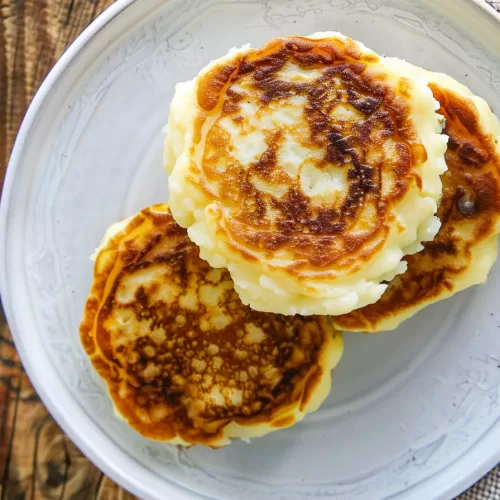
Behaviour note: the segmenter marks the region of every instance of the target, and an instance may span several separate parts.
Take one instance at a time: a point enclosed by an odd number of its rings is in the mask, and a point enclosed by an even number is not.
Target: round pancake
[[[186,446],[197,444],[219,447],[228,444],[231,438],[253,438],[293,425],[308,413],[317,409],[330,392],[331,372],[341,358],[343,347],[341,336],[332,328],[329,319],[318,317],[290,317],[253,311],[239,300],[227,271],[212,268],[199,257],[198,249],[188,238],[185,230],[174,222],[167,205],[156,205],[111,228],[97,252],[93,284],[80,329],[82,343],[94,366],[106,383],[117,411],[136,431],[149,438]]]
[[[415,67],[416,73],[426,77],[435,97],[440,103],[440,112],[446,119],[445,133],[449,135],[448,151],[445,156],[449,170],[443,175],[443,196],[438,213],[442,226],[435,239],[424,244],[425,249],[419,253],[407,257],[408,267],[407,271],[393,280],[380,300],[376,303],[333,319],[338,329],[373,332],[393,329],[427,305],[446,298],[468,287],[485,282],[496,259],[500,226],[500,128],[498,120],[484,100],[472,95],[471,91],[447,75],[427,72]]]
[[[166,131],[165,166],[169,173],[170,201],[173,216],[200,248],[200,255],[214,267],[228,267],[242,301],[257,310],[286,314],[341,314],[378,300],[387,287],[384,283],[405,270],[404,255],[421,250],[421,242],[434,238],[440,223],[434,216],[441,193],[440,175],[446,170],[444,156],[447,138],[441,134],[442,121],[435,112],[438,106],[425,82],[406,78],[397,65],[387,61],[357,42],[332,32],[306,37],[291,37],[272,40],[261,49],[233,49],[227,56],[208,65],[195,80],[177,86]]]

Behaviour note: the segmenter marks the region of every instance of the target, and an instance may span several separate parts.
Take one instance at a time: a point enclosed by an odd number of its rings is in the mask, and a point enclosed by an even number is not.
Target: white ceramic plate
[[[495,266],[488,283],[425,310],[397,331],[376,336],[345,334],[346,354],[336,372],[333,391],[323,408],[300,425],[251,444],[236,443],[221,452],[197,447],[186,451],[147,441],[114,418],[110,403],[79,345],[78,325],[93,271],[89,257],[107,226],[145,206],[168,199],[167,178],[161,167],[162,133],[175,83],[193,77],[206,62],[247,41],[257,45],[274,36],[336,30],[360,40],[376,51],[405,58],[430,69],[445,71],[464,82],[500,112],[500,22],[481,0],[224,0],[119,0],[78,39],[62,58],[40,89],[22,126],[9,167],[2,205],[0,238],[2,242],[1,277],[4,304],[20,355],[37,391],[65,431],[104,472],[143,499],[219,498],[244,500],[325,498],[344,499],[404,498],[409,499],[450,498],[474,482],[500,460],[500,265]]]

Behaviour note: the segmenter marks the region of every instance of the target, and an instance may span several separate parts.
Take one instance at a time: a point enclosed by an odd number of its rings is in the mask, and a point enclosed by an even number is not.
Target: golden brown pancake
[[[438,213],[442,226],[435,240],[424,243],[425,248],[422,252],[406,257],[408,268],[404,274],[396,277],[378,302],[333,319],[339,329],[373,332],[393,329],[427,305],[450,296],[470,286],[484,282],[496,259],[500,224],[500,125],[488,105],[450,77],[430,72],[426,74],[435,97],[440,103],[439,113],[446,118],[445,133],[450,136],[445,158],[449,169],[443,176],[443,197]]]
[[[80,328],[81,340],[94,366],[106,383],[117,411],[136,431],[149,438],[182,445],[202,444],[217,447],[227,444],[232,437],[253,438],[292,425],[303,418],[306,413],[317,409],[329,392],[332,370],[342,355],[342,340],[325,317],[289,317],[253,311],[239,300],[227,271],[212,268],[199,257],[198,249],[188,238],[185,230],[174,222],[167,205],[156,205],[141,212],[127,221],[111,228],[97,254],[93,284]]]
[[[445,169],[446,136],[441,135],[440,119],[435,112],[437,104],[425,83],[404,77],[397,64],[389,63],[361,44],[339,34],[328,33],[305,37],[276,38],[260,49],[237,49],[205,68],[195,80],[177,86],[167,130],[165,165],[169,173],[171,210],[178,224],[189,229],[189,237],[201,248],[201,256],[214,267],[228,267],[242,301],[257,310],[288,314],[339,314],[378,300],[387,287],[383,282],[404,271],[403,256],[421,249],[420,241],[432,239],[440,225],[434,216],[441,193],[440,175]]]

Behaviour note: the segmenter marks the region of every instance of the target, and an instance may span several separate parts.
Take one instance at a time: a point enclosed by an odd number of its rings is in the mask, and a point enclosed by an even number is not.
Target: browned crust
[[[201,111],[195,124],[197,141],[205,140],[200,177],[191,174],[188,181],[197,184],[215,204],[219,235],[238,253],[248,260],[267,259],[278,254],[283,255],[292,262],[286,269],[291,274],[297,276],[308,270],[354,273],[382,247],[393,223],[392,208],[415,186],[421,187],[420,167],[426,159],[426,152],[415,131],[408,102],[409,82],[401,78],[397,84],[387,82],[384,74],[370,71],[379,59],[375,54],[361,53],[355,41],[336,39],[314,40],[298,37],[273,39],[264,48],[252,50],[226,63],[218,64],[199,78],[198,101]],[[219,124],[220,119],[228,117],[236,123],[242,120],[240,105],[244,96],[234,88],[243,82],[258,99],[261,110],[291,96],[303,96],[307,102],[304,109],[308,126],[297,140],[324,151],[323,158],[315,162],[318,169],[337,168],[347,173],[348,189],[342,203],[337,205],[329,200],[313,204],[309,196],[303,192],[298,178],[291,178],[280,166],[279,156],[284,137],[283,128],[267,133],[266,138],[268,148],[256,162],[244,168],[231,156],[232,138]],[[305,70],[321,70],[321,75],[312,82],[285,81],[276,75],[289,61]],[[331,118],[330,113],[339,102],[350,105],[363,118],[352,122]],[[288,187],[283,197],[259,191],[252,182],[253,178]],[[362,209],[373,206],[373,216],[362,232],[354,230]],[[383,171],[395,180],[393,188],[383,196],[381,188]],[[220,157],[230,158],[230,166],[223,175],[216,169]],[[388,140],[394,141],[394,150],[389,158],[381,152]],[[340,82],[334,89],[333,80]]]
[[[257,312],[242,304],[232,287],[228,273],[224,270],[214,282],[210,274],[213,270],[199,257],[197,247],[188,239],[186,231],[175,224],[167,208],[161,205],[143,211],[131,220],[126,229],[115,236],[98,255],[93,284],[80,329],[81,341],[95,368],[106,382],[115,405],[131,426],[144,436],[158,440],[169,440],[178,435],[187,442],[211,445],[223,436],[224,427],[233,420],[243,426],[276,421],[273,426],[281,427],[292,423],[286,415],[287,409],[298,407],[303,410],[321,379],[320,357],[331,331],[320,317],[291,317]],[[227,289],[219,299],[218,310],[230,316],[230,323],[220,329],[202,326],[209,307],[200,301],[194,311],[183,306],[180,299],[166,303],[154,297],[161,283],[152,283],[148,289],[141,286],[136,290],[133,301],[125,304],[118,299],[121,283],[143,271],[159,269],[169,273],[169,279],[183,290],[194,290],[201,294],[201,286],[217,283],[227,284]],[[192,403],[202,395],[193,396],[193,392],[204,386],[208,373],[221,386],[243,390],[242,405],[220,407],[208,404],[193,417]],[[147,335],[128,340],[124,332],[111,329],[108,319],[122,313],[133,315],[136,319],[150,321]],[[264,340],[254,343],[244,334],[249,323],[259,328],[265,336]],[[165,332],[164,338],[155,339],[152,332],[160,329]],[[216,367],[214,353],[220,360]],[[213,385],[207,384],[206,393]]]
[[[441,294],[455,291],[455,278],[472,265],[471,249],[480,242],[492,236],[496,230],[500,213],[500,159],[498,153],[497,138],[484,132],[481,123],[481,117],[473,101],[436,84],[430,84],[434,96],[440,103],[439,113],[446,118],[445,132],[449,137],[449,145],[445,158],[449,170],[442,176],[443,188],[443,197],[437,214],[443,224],[435,240],[424,243],[424,250],[414,255],[406,257],[408,268],[406,272],[392,281],[382,298],[375,303],[334,319],[337,327],[352,330],[376,329],[378,323],[392,316],[397,316],[408,310],[437,299]]]

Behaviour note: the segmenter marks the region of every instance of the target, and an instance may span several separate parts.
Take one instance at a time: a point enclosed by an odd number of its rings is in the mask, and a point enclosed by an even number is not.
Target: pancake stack
[[[94,279],[80,328],[81,341],[95,368],[106,382],[116,413],[145,437],[183,446],[200,444],[218,448],[235,438],[250,439],[293,425],[320,407],[330,391],[332,373],[344,351],[339,330],[374,332],[393,329],[426,306],[486,280],[495,261],[500,229],[500,124],[486,102],[449,76],[424,70],[401,60],[379,56],[362,44],[331,31],[306,37],[280,37],[255,50],[246,45],[207,65],[194,80],[177,85],[166,130],[164,165],[169,175],[170,205],[155,205],[110,228],[95,255]]]
[[[201,256],[214,267],[227,267],[243,302],[258,310],[286,314],[343,314],[378,300],[387,288],[384,283],[407,269],[402,257],[422,249],[421,242],[433,239],[440,225],[435,215],[442,190],[440,175],[444,173],[447,137],[442,134],[442,117],[435,112],[439,107],[424,79],[408,79],[396,61],[382,58],[362,45],[339,34],[320,33],[306,39],[297,37],[272,40],[262,48],[233,50],[227,56],[208,65],[195,80],[177,86],[167,129],[165,165],[170,175],[170,202],[173,216],[200,248]]]

